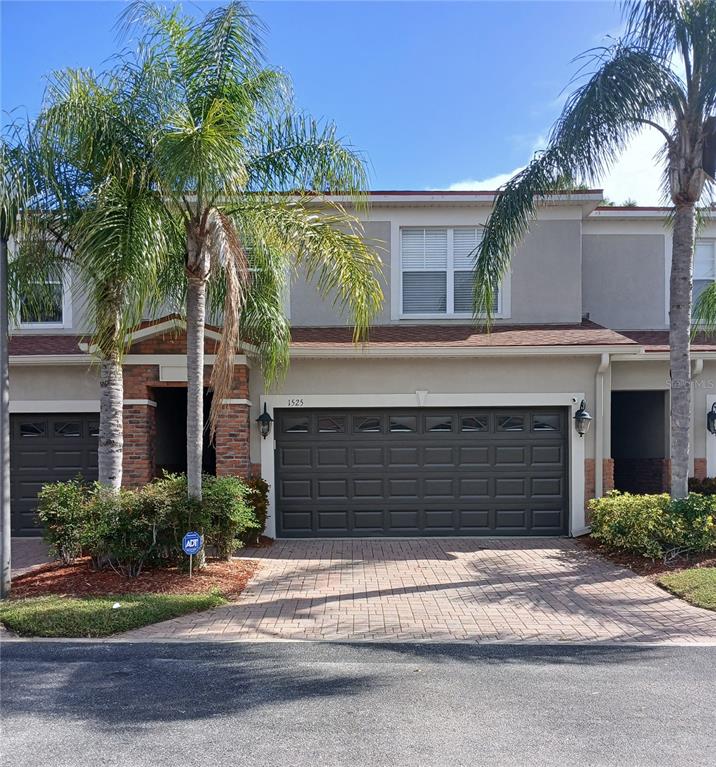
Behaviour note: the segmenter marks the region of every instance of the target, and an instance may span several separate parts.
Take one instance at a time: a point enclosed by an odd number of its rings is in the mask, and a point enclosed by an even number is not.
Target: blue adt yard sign
[[[182,540],[182,548],[185,554],[189,555],[189,577],[192,577],[193,556],[199,553],[203,545],[203,540],[200,534],[192,531],[185,534]]]
[[[182,543],[182,548],[185,554],[192,556],[196,554],[201,550],[203,542],[200,534],[196,532],[187,532],[183,538]]]

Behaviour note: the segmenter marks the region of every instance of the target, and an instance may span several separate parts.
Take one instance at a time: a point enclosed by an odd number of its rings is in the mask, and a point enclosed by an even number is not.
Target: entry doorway
[[[157,404],[156,413],[155,462],[157,476],[161,476],[163,471],[174,473],[185,473],[187,469],[187,443],[186,430],[187,408],[187,387],[157,387],[154,391],[154,399]],[[204,408],[205,422],[203,448],[203,473],[216,474],[216,454],[214,446],[209,442],[208,416],[212,400],[212,393],[205,389],[204,398]]]
[[[614,463],[614,489],[635,493],[660,493],[668,490],[669,482],[668,461],[669,445],[668,405],[667,390],[640,390],[636,391],[613,391],[611,402],[611,450]]]

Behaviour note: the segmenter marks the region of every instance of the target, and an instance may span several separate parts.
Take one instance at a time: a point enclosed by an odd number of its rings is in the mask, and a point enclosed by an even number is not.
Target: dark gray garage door
[[[97,473],[98,414],[35,414],[11,416],[11,482],[12,534],[18,536],[37,536],[42,534],[35,518],[38,492],[45,483],[71,479],[79,474],[88,480],[96,480]]]
[[[560,409],[477,409],[443,410],[422,409],[416,410],[356,410],[276,411],[276,486],[278,534],[283,537],[395,535],[552,535],[565,533],[567,516],[566,461],[566,413]]]

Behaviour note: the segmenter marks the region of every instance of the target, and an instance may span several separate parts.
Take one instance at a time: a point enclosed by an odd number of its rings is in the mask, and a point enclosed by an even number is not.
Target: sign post
[[[199,533],[192,531],[185,534],[182,540],[182,548],[185,554],[189,555],[189,577],[192,577],[193,556],[201,550],[203,546],[203,538]]]

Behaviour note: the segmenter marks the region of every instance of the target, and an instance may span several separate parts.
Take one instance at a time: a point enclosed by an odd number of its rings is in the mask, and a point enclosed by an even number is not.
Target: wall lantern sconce
[[[267,411],[267,406],[265,402],[263,411],[256,420],[257,424],[258,424],[261,435],[264,439],[268,437],[271,431],[273,419]]]
[[[714,403],[711,408],[707,415],[707,429],[711,434],[716,435],[716,403]]]
[[[574,420],[575,428],[580,437],[582,437],[588,432],[592,419],[592,417],[586,409],[586,404],[585,400],[582,400],[579,408],[574,415]]]

